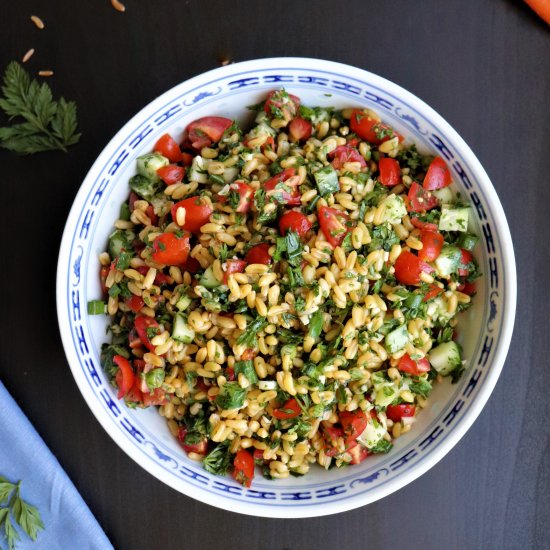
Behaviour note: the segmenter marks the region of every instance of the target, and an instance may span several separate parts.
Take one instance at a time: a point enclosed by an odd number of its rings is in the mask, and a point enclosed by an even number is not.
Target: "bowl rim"
[[[410,469],[370,492],[351,496],[347,499],[298,508],[289,506],[273,507],[259,506],[253,502],[236,501],[187,485],[185,492],[174,486],[171,475],[159,467],[151,471],[142,466],[149,473],[180,492],[205,503],[230,511],[265,517],[294,518],[328,515],[349,510],[368,504],[386,496],[413,481],[430,469],[454,447],[471,426],[485,405],[495,386],[503,366],[509,347],[513,330],[517,296],[516,268],[511,235],[505,214],[495,189],[477,157],[459,134],[431,107],[415,95],[389,80],[363,69],[338,62],[312,58],[296,57],[274,57],[244,61],[207,71],[175,85],[142,108],[113,136],[102,150],[85,177],[74,199],[63,233],[57,267],[56,299],[58,322],[63,345],[68,362],[80,392],[99,423],[120,448],[141,466],[142,461],[135,444],[119,437],[111,418],[95,402],[94,396],[89,392],[87,379],[80,368],[74,368],[78,361],[69,330],[65,330],[64,314],[66,286],[66,268],[70,260],[71,229],[75,227],[88,187],[94,182],[102,166],[110,156],[123,136],[164,103],[182,86],[192,88],[215,77],[231,76],[236,71],[256,70],[268,68],[321,69],[331,69],[346,75],[358,75],[370,83],[383,89],[414,106],[428,119],[439,127],[447,138],[460,153],[477,180],[491,206],[495,226],[503,249],[510,253],[500,257],[507,277],[504,281],[504,307],[498,347],[478,393],[459,423],[448,432],[444,441]]]

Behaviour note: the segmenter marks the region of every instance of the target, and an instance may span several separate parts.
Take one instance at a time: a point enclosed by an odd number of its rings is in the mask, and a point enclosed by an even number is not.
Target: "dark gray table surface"
[[[0,377],[59,460],[117,548],[254,549],[374,548],[455,549],[550,548],[549,352],[550,317],[548,313],[550,249],[547,243],[550,195],[550,28],[518,0],[331,1],[307,2],[125,0],[127,12],[115,12],[108,1],[21,0],[0,6],[0,69],[32,47],[36,49],[28,70],[55,69],[55,76],[49,80],[55,92],[78,102],[82,141],[68,153],[48,153],[25,158],[0,150],[3,258],[0,273],[1,302],[0,307]],[[90,165],[114,133],[144,105],[175,84],[218,65],[220,56],[240,60],[282,55],[317,57],[349,63],[387,77],[419,96],[446,118],[470,145],[490,175],[507,215],[515,246],[519,286],[515,332],[504,370],[489,402],[469,432],[445,458],[421,478],[381,501],[341,515],[301,520],[273,520],[242,516],[212,508],[179,494],[145,472],[118,448],[96,421],[76,387],[61,346],[55,311],[55,270],[61,234],[71,203]],[[43,17],[47,28],[40,32],[28,20],[33,12]]]

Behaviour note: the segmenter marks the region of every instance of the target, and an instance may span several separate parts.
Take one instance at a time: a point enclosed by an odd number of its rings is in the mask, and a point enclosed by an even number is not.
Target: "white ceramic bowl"
[[[115,442],[145,470],[180,492],[216,507],[257,516],[280,517],[310,517],[345,511],[375,501],[406,485],[432,467],[459,441],[481,411],[493,389],[502,368],[512,334],[516,300],[516,275],[512,243],[504,212],[490,180],[472,151],[442,117],[411,93],[378,76],[350,66],[321,60],[296,58],[277,58],[243,62],[219,68],[181,83],[148,105],[129,121],[107,145],[87,175],[74,202],[63,235],[57,272],[57,301],[59,325],[66,354],[76,382],[93,413]],[[272,89],[281,87],[299,96],[305,105],[370,107],[422,150],[443,155],[451,168],[456,187],[473,205],[473,226],[481,238],[475,254],[483,273],[474,306],[463,314],[458,330],[469,367],[457,385],[443,384],[436,387],[411,432],[398,439],[390,454],[372,457],[357,466],[327,471],[316,468],[303,477],[269,482],[257,474],[252,488],[247,490],[230,479],[213,476],[188,459],[155,409],[131,410],[118,401],[99,363],[100,346],[106,339],[106,317],[86,315],[86,301],[100,297],[97,256],[104,249],[120,206],[129,193],[127,182],[135,170],[135,157],[151,150],[157,139],[167,131],[178,137],[190,121],[209,114],[247,120],[251,115],[246,106],[258,103]]]

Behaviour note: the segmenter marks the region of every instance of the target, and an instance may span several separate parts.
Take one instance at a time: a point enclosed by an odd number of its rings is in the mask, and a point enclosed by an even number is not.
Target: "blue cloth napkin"
[[[21,539],[16,546],[16,550],[60,549],[97,550],[112,549],[113,547],[76,489],[58,462],[0,381],[0,475],[12,482],[22,480],[21,489],[21,498],[39,509],[45,528],[38,535],[34,543],[18,528]],[[0,535],[0,548],[8,548],[2,534]]]

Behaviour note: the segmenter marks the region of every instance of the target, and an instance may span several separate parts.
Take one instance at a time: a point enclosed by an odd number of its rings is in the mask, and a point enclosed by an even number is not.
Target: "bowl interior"
[[[497,198],[485,173],[467,146],[439,116],[410,94],[395,85],[359,69],[327,62],[294,59],[247,62],[216,70],[186,82],[166,93],[139,113],[113,139],[91,169],[77,197],[68,220],[61,249],[58,276],[58,313],[64,344],[74,376],[91,409],[116,442],[143,467],[173,487],[200,500],[235,511],[281,517],[317,515],[348,509],[376,500],[417,477],[446,453],[467,429],[483,405],[498,377],[511,332],[503,319],[513,297],[509,287],[516,271],[503,262],[502,247],[507,245],[507,227]],[[423,152],[445,155],[453,173],[456,189],[473,204],[470,229],[482,238],[474,253],[485,276],[480,280],[474,306],[460,316],[459,337],[469,366],[458,384],[438,384],[410,433],[399,438],[390,454],[372,457],[356,467],[325,471],[315,467],[306,477],[269,482],[258,475],[251,490],[245,490],[229,479],[214,477],[186,457],[156,410],[129,410],[119,403],[99,364],[100,345],[107,340],[105,317],[86,315],[86,301],[100,297],[97,256],[104,250],[120,208],[129,193],[128,180],[135,172],[135,157],[149,151],[165,131],[179,138],[187,124],[200,116],[217,115],[249,122],[254,117],[246,107],[260,102],[270,90],[283,86],[309,106],[371,107]]]

